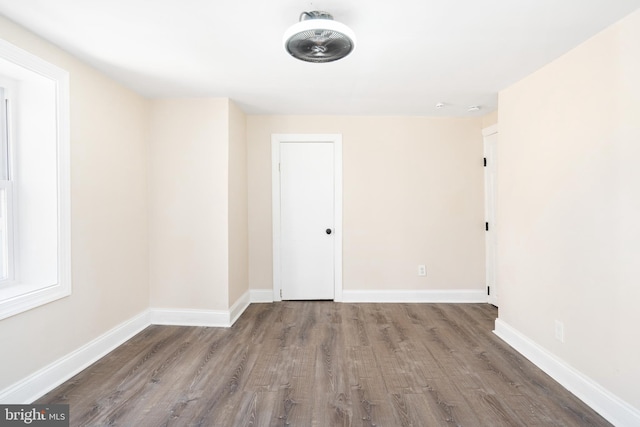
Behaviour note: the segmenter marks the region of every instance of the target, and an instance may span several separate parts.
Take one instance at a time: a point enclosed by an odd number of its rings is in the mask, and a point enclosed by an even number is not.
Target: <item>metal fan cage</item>
[[[291,27],[285,35],[285,47],[289,54],[298,59],[308,62],[322,63],[335,61],[343,58],[353,51],[355,43],[352,31],[343,24],[334,21],[332,16],[325,12],[313,11],[315,12],[303,12],[300,17],[300,22]]]

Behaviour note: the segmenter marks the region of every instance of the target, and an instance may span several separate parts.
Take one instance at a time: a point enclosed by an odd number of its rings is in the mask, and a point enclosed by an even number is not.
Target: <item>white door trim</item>
[[[342,134],[272,134],[272,208],[273,244],[273,301],[282,301],[280,293],[281,289],[281,250],[280,243],[281,237],[280,216],[280,175],[279,171],[280,157],[280,143],[326,142],[334,144],[334,205],[335,209],[334,218],[334,284],[335,288],[334,300],[339,302],[343,300],[342,289],[342,180]]]
[[[483,137],[489,136],[494,134],[498,133],[498,126],[499,125],[496,124],[492,125],[482,129],[482,133]]]
[[[497,172],[495,153],[495,146],[493,151],[488,149],[488,143],[487,138],[498,133],[498,124],[482,129],[483,141],[483,150],[486,161],[484,173],[485,201],[485,219],[489,224],[490,229],[485,236],[485,254],[486,278],[487,286],[491,286],[489,294],[487,298],[488,303],[498,306],[499,291],[496,276],[497,272],[495,231],[496,227],[495,216],[495,199],[496,195],[495,180],[495,175]],[[493,171],[494,181],[488,178]]]

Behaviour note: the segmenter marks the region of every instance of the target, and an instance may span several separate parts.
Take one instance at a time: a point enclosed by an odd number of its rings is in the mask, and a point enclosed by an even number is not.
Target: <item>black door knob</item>
[[[330,235],[332,232],[332,230],[328,228],[327,230],[326,228],[326,234]]]

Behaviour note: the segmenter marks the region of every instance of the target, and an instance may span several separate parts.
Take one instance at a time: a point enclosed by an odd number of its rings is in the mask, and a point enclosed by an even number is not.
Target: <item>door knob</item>
[[[332,232],[332,230],[328,228],[327,230],[326,228],[326,234],[330,235]]]

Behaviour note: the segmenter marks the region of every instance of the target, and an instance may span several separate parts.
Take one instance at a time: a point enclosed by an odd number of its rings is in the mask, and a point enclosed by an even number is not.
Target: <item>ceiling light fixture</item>
[[[473,105],[469,107],[467,111],[470,112],[476,112],[480,110],[481,108],[482,107],[477,105]]]
[[[304,12],[300,15],[299,22],[290,27],[284,34],[283,41],[287,52],[295,58],[308,62],[322,63],[335,61],[344,58],[354,50],[356,43],[355,34],[350,28],[343,24],[333,20],[333,16],[327,12],[313,11],[311,12]]]

